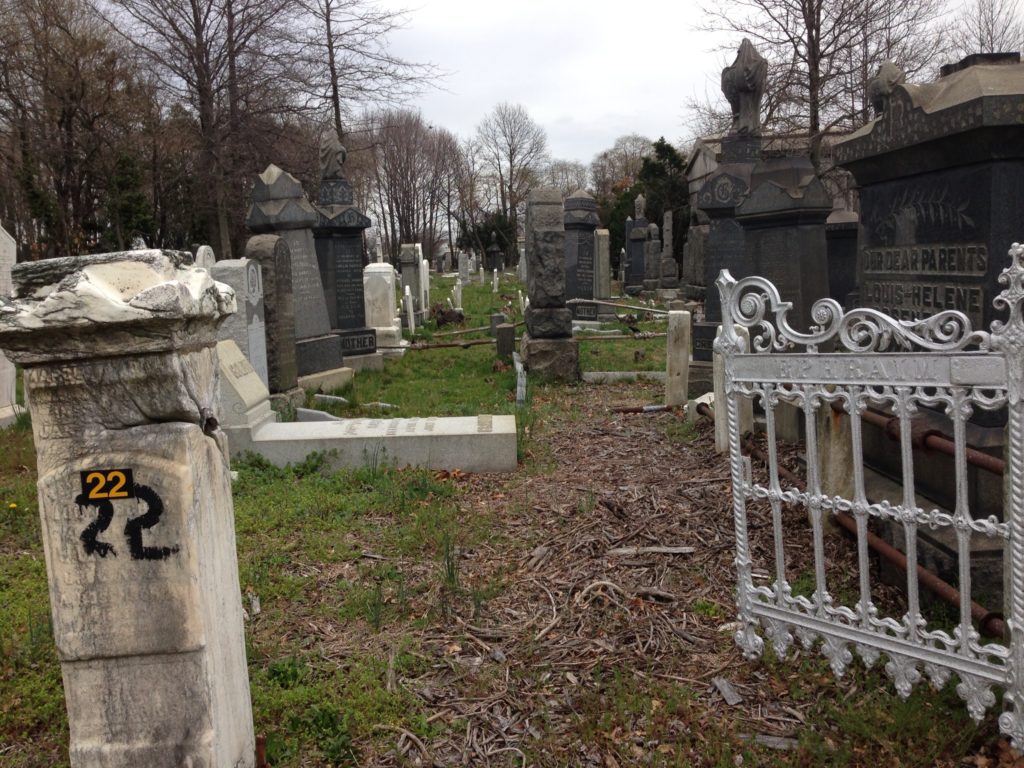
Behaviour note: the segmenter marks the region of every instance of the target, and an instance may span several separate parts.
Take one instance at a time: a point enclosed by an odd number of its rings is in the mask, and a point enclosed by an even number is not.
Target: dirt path
[[[998,765],[996,757],[967,757],[979,749],[1006,758],[994,740],[994,716],[976,729],[949,688],[939,695],[924,691],[901,703],[881,674],[858,667],[837,683],[819,654],[799,651],[786,662],[745,662],[734,645],[733,540],[727,463],[715,454],[708,424],[692,432],[677,414],[613,414],[613,406],[658,401],[660,387],[632,384],[539,391],[532,404],[540,415],[526,469],[498,484],[486,477],[471,477],[465,512],[489,515],[494,532],[487,544],[459,553],[460,582],[474,588],[451,606],[450,621],[425,633],[425,645],[434,655],[430,673],[408,683],[431,708],[431,719],[449,726],[429,744],[400,736],[398,754],[378,755],[379,764],[598,766],[652,765]],[[829,566],[839,590],[853,576],[853,547],[837,538],[829,543]],[[756,563],[771,551],[771,529],[755,515],[750,526]],[[808,566],[806,548],[797,547],[786,564],[793,574]],[[800,530],[804,522],[795,513],[787,523]]]

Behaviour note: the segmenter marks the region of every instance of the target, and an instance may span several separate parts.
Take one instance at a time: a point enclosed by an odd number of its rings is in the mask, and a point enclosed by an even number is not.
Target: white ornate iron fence
[[[998,278],[1005,287],[993,304],[1010,315],[987,330],[974,330],[965,314],[950,310],[921,321],[902,321],[870,308],[845,312],[835,300],[823,299],[813,306],[814,325],[806,334],[793,329],[786,318],[792,305],[782,300],[775,286],[760,276],[736,280],[724,269],[716,281],[721,297],[723,330],[714,347],[724,360],[735,532],[739,629],[734,637],[748,658],[758,658],[763,650],[762,630],[781,659],[797,637],[809,650],[818,642],[837,677],[853,660],[852,647],[869,667],[885,654],[885,670],[905,698],[925,674],[939,688],[954,674],[960,679],[956,689],[976,721],[996,702],[995,688],[1004,690],[1000,728],[1018,748],[1024,745],[1024,361],[1024,245],[1010,248],[1011,264]],[[814,425],[818,409],[839,402],[850,417],[853,490],[850,498],[829,495],[822,489],[815,429],[806,429],[807,490],[781,485],[775,437],[776,407],[784,400],[802,409],[807,425]],[[974,517],[969,507],[966,443],[966,423],[975,410],[1005,409],[1008,413],[1006,464],[1008,495],[1003,519]],[[920,405],[944,410],[951,422],[955,447],[955,510],[923,509],[916,500],[910,421]],[[917,533],[922,526],[954,531],[958,559],[959,617],[953,630],[931,626],[922,613],[917,573]],[[971,616],[971,536],[995,537],[1003,541],[1009,641],[983,643]],[[899,504],[870,501],[865,490],[861,415],[869,405],[888,407],[899,420],[903,495]],[[902,617],[882,616],[872,597],[867,543],[868,521],[873,518],[889,521],[903,532],[907,557],[906,612]],[[824,536],[827,516],[846,512],[856,520],[859,600],[844,606],[828,589]],[[814,563],[814,591],[809,597],[795,593],[786,571],[786,540],[782,523],[783,505],[797,505],[809,513]],[[745,468],[738,423],[738,400],[741,396],[758,400],[766,413],[768,484],[755,483]],[[774,580],[767,586],[753,584],[747,504],[759,500],[768,503],[774,536]],[[749,328],[752,349],[747,349],[735,327]]]

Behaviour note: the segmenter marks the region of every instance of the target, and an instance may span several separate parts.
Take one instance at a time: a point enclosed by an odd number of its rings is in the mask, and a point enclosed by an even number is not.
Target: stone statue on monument
[[[721,88],[731,107],[733,119],[729,134],[747,137],[759,137],[761,132],[760,115],[760,105],[764,94],[767,76],[767,62],[757,51],[749,40],[744,37],[734,62],[722,71]]]

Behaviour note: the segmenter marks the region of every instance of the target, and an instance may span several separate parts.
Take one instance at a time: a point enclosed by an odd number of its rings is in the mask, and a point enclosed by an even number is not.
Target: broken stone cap
[[[557,188],[549,187],[537,187],[530,191],[528,199],[528,205],[546,204],[557,205],[562,205],[562,197],[560,192]]]
[[[217,327],[236,308],[233,288],[213,280],[208,271],[194,266],[190,253],[164,250],[143,250],[50,259],[19,264],[12,269],[13,299],[0,299],[0,346],[15,363],[28,364],[58,360],[85,359],[146,353],[215,344]]]

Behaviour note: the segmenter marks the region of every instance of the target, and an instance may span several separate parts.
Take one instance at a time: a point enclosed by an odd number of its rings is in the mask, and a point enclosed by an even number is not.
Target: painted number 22
[[[79,537],[86,553],[104,558],[109,554],[116,557],[117,552],[113,544],[100,539],[113,521],[114,511],[112,500],[134,498],[146,505],[146,512],[128,519],[123,532],[132,560],[164,560],[179,551],[179,547],[156,547],[143,545],[143,531],[150,529],[158,524],[164,510],[163,500],[151,487],[134,484],[131,469],[117,470],[95,470],[81,473],[82,491],[74,500],[79,509],[94,507],[97,511],[96,518],[84,529]]]
[[[118,470],[98,470],[81,472],[83,495],[90,500],[131,498],[134,496],[133,489],[132,471],[128,468]]]

